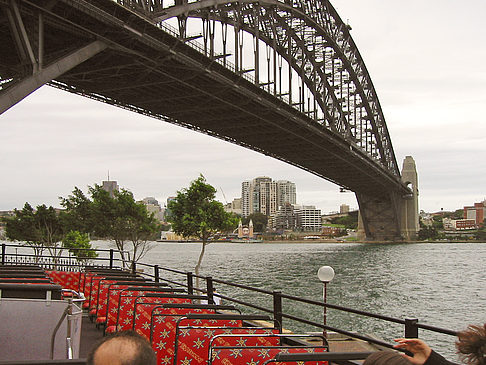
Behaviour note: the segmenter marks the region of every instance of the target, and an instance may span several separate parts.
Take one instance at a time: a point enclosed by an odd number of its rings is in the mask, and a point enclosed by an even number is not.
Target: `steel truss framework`
[[[361,211],[366,210],[367,201],[386,201],[386,206],[396,207],[396,199],[411,192],[402,182],[384,117],[374,88],[364,63],[346,25],[327,0],[257,1],[202,0],[166,2],[162,0],[0,0],[0,53],[0,113],[45,83],[79,94],[208,134],[252,149],[293,164],[357,193]],[[399,208],[391,208],[390,222],[385,223],[384,236],[399,237]],[[373,239],[385,237],[373,227],[372,208],[365,218],[366,234]],[[194,33],[190,19],[199,20],[200,32]],[[175,18],[177,28],[167,25]]]

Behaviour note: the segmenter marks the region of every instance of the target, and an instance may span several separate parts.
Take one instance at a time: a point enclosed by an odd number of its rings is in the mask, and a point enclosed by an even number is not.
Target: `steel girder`
[[[359,148],[395,176],[400,176],[391,141],[380,104],[366,67],[349,32],[349,28],[341,19],[328,0],[264,0],[256,2],[251,0],[213,0],[191,1],[179,0],[175,2],[129,0],[118,0],[118,2],[142,12],[148,17],[162,23],[171,18],[178,17],[180,37],[185,38],[187,18],[195,17],[231,25],[235,28],[249,33],[269,46],[293,68],[312,95],[319,110],[306,111],[316,122],[339,134],[355,148]],[[255,62],[255,83],[261,84],[259,79],[258,62]],[[214,56],[214,48],[209,47],[208,53]],[[279,94],[275,87],[267,91]],[[286,99],[289,104],[293,106],[292,99]],[[277,85],[277,80],[272,80],[273,85]]]

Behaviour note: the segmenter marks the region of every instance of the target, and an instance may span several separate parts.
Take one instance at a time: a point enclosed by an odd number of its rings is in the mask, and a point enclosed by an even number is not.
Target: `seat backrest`
[[[135,311],[135,306],[137,298],[143,297],[148,303],[156,303],[159,305],[165,303],[190,303],[195,298],[200,298],[200,296],[174,293],[165,293],[161,294],[157,292],[151,293],[148,291],[143,291],[134,296],[135,292],[128,292],[125,294],[121,294],[119,300],[119,308],[117,322],[117,331],[132,330],[134,321]]]
[[[243,364],[262,365],[276,356],[281,353],[299,353],[303,354],[321,352],[327,352],[327,347],[323,346],[215,346],[210,348],[210,360],[209,365],[230,365]],[[323,365],[323,362],[318,362],[314,361],[306,364],[313,365]],[[296,362],[289,364],[293,365],[300,365]]]
[[[209,356],[209,346],[256,346],[265,344],[270,345],[279,345],[281,339],[277,337],[266,337],[270,335],[279,333],[278,329],[268,328],[244,327],[205,327],[179,326],[176,331],[175,353],[174,358],[174,365],[183,365],[189,362],[191,365],[202,364],[207,364]],[[220,337],[217,335],[235,335],[231,337]],[[262,336],[247,336],[257,334]]]
[[[81,273],[72,271],[64,271],[50,270],[45,272],[54,282],[60,285],[65,289],[70,289],[79,292],[80,288],[80,281]]]
[[[107,327],[112,326],[116,326],[117,322],[119,306],[120,306],[120,294],[131,292],[137,292],[139,296],[144,292],[163,292],[167,291],[174,292],[182,292],[182,289],[176,289],[160,286],[160,284],[149,282],[139,282],[123,281],[110,285],[108,291],[107,297],[106,318],[107,316],[106,323]]]

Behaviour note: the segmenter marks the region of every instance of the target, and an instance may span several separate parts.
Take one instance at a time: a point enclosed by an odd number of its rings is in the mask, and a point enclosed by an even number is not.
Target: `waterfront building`
[[[484,221],[486,217],[486,200],[481,201],[483,202],[476,203],[472,206],[465,206],[464,209],[464,219],[471,219],[475,221],[475,226],[480,226]]]
[[[303,231],[308,232],[320,232],[322,227],[321,218],[321,210],[314,207],[316,206],[295,205],[294,210],[296,218],[296,224],[297,228]]]
[[[285,203],[296,204],[296,190],[295,183],[286,180],[274,181],[269,177],[262,176],[253,179],[252,181],[244,181],[242,184],[241,207],[243,217],[247,217],[252,214],[258,212],[270,216],[276,213],[280,206],[284,205]]]
[[[276,182],[277,184],[277,203],[278,207],[282,206],[287,203],[294,204],[296,204],[296,188],[295,183],[288,181],[284,180],[280,180]]]
[[[286,203],[280,206],[277,212],[271,216],[272,220],[272,228],[279,230],[281,229],[288,230],[293,230],[297,227],[296,222],[296,218],[294,210],[294,204]]]
[[[119,190],[119,185],[118,187],[117,181],[112,181],[108,180],[106,181],[102,181],[102,188],[110,194],[110,198],[114,196],[114,192]]]
[[[460,219],[456,220],[448,218],[444,218],[442,221],[444,230],[448,231],[467,230],[476,229],[479,227],[476,223],[475,219]]]
[[[250,211],[250,201],[251,196],[250,192],[251,186],[251,182],[249,181],[245,181],[242,183],[241,202],[242,215],[243,217],[247,217],[251,214]]]

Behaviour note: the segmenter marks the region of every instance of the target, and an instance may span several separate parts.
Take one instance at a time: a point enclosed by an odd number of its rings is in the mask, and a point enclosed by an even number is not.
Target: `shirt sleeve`
[[[426,365],[456,365],[456,364],[445,359],[444,357],[432,350],[432,351],[429,357],[425,363],[423,364]]]

